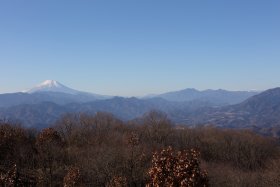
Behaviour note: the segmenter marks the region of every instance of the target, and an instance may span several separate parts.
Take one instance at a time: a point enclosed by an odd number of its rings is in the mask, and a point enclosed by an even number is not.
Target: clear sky
[[[53,79],[75,89],[109,95],[136,96],[154,93],[159,93],[187,88],[208,89],[249,90],[254,89],[261,90],[280,86],[280,0],[138,0],[23,0],[1,0],[0,8],[0,93],[20,91],[32,87],[46,79]]]

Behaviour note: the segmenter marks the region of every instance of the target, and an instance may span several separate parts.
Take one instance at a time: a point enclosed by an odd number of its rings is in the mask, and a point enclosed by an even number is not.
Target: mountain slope
[[[245,128],[250,127],[257,127],[266,128],[271,127],[280,126],[280,88],[274,88],[261,93],[248,99],[240,104],[218,108],[205,108],[194,112],[186,117],[185,122],[189,124],[211,124],[223,127]]]
[[[0,119],[3,120],[13,121],[21,123],[22,125],[27,127],[42,128],[46,127],[55,122],[56,118],[57,119],[63,114],[68,112],[67,108],[64,107],[50,102],[43,102],[45,103],[35,104],[24,104],[7,108],[4,108],[0,109]]]
[[[63,114],[71,112],[72,113],[88,113],[93,114],[97,112],[109,112],[124,120],[128,120],[142,115],[150,110],[158,108],[152,103],[147,100],[141,100],[134,98],[124,98],[116,97],[112,99],[103,100],[85,103],[84,104],[74,103],[61,106],[54,103],[46,102],[38,104],[27,104],[21,105],[5,108],[0,109],[0,119],[6,119],[14,121],[14,120],[22,122],[24,126],[29,126],[33,127],[40,128],[50,125],[53,123]],[[162,105],[168,106],[169,104],[162,101]]]
[[[90,94],[83,93],[75,94],[70,94],[59,92],[37,92],[29,94],[30,93],[22,93],[20,92],[18,93],[0,94],[0,108],[7,107],[9,107],[24,104],[38,104],[44,102],[51,102],[56,104],[63,105],[71,103],[82,103],[89,102],[97,100],[102,100],[107,98],[111,98],[108,96],[97,96]]]
[[[59,105],[54,103],[46,102],[41,103],[37,104],[27,104],[9,107],[0,109],[0,119],[6,119],[20,121],[26,126],[30,126],[38,128],[44,127],[50,125],[56,121],[62,114],[69,113],[84,113],[93,114],[97,112],[108,112],[113,114],[117,117],[123,120],[130,120],[139,117],[152,110],[159,110],[167,113],[171,119],[175,121],[181,117],[179,111],[191,111],[196,108],[200,108],[208,105],[207,103],[185,102],[180,103],[167,101],[163,99],[159,98],[155,98],[143,100],[134,97],[130,98],[114,97],[115,98],[104,100],[98,100],[90,102],[84,103],[74,103],[63,105]]]

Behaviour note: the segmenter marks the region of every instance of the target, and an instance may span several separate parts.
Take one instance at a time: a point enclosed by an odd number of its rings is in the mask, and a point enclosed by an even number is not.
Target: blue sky
[[[0,93],[13,92],[29,88],[47,79],[54,79],[72,88],[101,94],[131,96],[137,96],[152,93],[159,93],[187,88],[208,89],[249,90],[254,89],[261,90],[280,86],[280,1],[238,0],[231,1],[219,0],[138,0],[58,0],[41,1],[37,0],[10,0],[0,2]]]

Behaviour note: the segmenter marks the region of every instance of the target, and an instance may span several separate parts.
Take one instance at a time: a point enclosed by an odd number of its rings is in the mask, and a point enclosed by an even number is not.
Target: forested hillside
[[[279,140],[261,136],[249,131],[210,128],[191,128],[176,126],[162,113],[153,111],[136,121],[130,122],[124,122],[107,113],[98,113],[94,115],[78,114],[66,115],[50,128],[39,131],[25,128],[3,121],[0,126],[0,169],[1,175],[0,184],[19,185],[27,184],[35,186],[141,186],[149,185],[154,186],[159,185],[182,186],[186,185],[203,186],[279,186],[280,182],[280,149]],[[172,163],[177,167],[171,167]]]

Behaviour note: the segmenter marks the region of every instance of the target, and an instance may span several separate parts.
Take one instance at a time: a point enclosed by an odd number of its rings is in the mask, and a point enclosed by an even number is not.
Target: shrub
[[[151,178],[151,183],[147,186],[152,186],[156,187],[163,186],[178,187],[176,186],[185,187],[204,187],[208,186],[208,180],[206,171],[201,172],[199,165],[200,164],[199,157],[199,153],[193,149],[186,151],[179,151],[175,153],[170,146],[166,149],[164,149],[159,153],[154,153],[152,161],[152,166],[149,170],[149,174]]]

